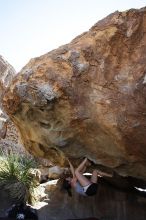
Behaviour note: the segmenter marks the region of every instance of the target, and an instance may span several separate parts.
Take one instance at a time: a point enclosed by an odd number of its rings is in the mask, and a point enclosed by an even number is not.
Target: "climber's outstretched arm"
[[[75,178],[75,170],[72,164],[69,160],[68,158],[69,167],[70,165],[70,170],[72,174],[73,178]]]

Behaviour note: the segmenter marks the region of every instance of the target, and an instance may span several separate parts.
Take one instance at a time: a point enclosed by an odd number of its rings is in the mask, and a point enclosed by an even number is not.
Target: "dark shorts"
[[[92,196],[96,194],[97,193],[98,185],[97,183],[92,183],[87,189],[85,193],[88,195],[86,196]]]

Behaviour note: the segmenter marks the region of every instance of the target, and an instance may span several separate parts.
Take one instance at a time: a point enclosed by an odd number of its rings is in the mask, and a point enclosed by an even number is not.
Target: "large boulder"
[[[76,161],[80,158],[86,156],[96,164],[109,168],[124,176],[130,176],[140,178],[146,180],[146,140],[145,136],[146,132],[146,7],[139,10],[133,9],[123,12],[117,11],[97,23],[88,31],[77,37],[70,43],[39,57],[30,60],[30,61],[15,78],[5,94],[3,104],[7,113],[20,131],[25,148],[34,155],[49,159],[55,164],[65,165],[66,157]]]

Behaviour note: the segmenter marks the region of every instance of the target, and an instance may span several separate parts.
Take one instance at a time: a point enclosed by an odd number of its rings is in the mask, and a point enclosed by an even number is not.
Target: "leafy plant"
[[[2,186],[9,192],[10,198],[16,202],[22,202],[22,201],[31,203],[33,198],[33,193],[34,189],[37,185],[36,181],[33,175],[29,172],[31,168],[35,168],[36,164],[34,160],[27,156],[16,155],[16,154],[11,153],[9,154],[1,155],[0,158],[1,167],[0,168],[0,186]]]

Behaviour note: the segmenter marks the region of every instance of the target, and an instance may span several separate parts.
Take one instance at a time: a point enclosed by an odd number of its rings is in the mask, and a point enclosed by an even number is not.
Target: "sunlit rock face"
[[[65,157],[76,160],[82,157],[86,156],[96,164],[102,165],[115,171],[124,176],[131,176],[141,178],[146,180],[146,174],[145,170],[146,164],[146,60],[146,8],[138,10],[133,9],[123,12],[116,12],[110,15],[93,26],[88,32],[84,33],[76,38],[70,43],[37,58],[31,60],[14,79],[3,100],[3,104],[6,111],[20,131],[23,142],[27,150],[37,156],[47,158],[55,164],[65,165]]]

